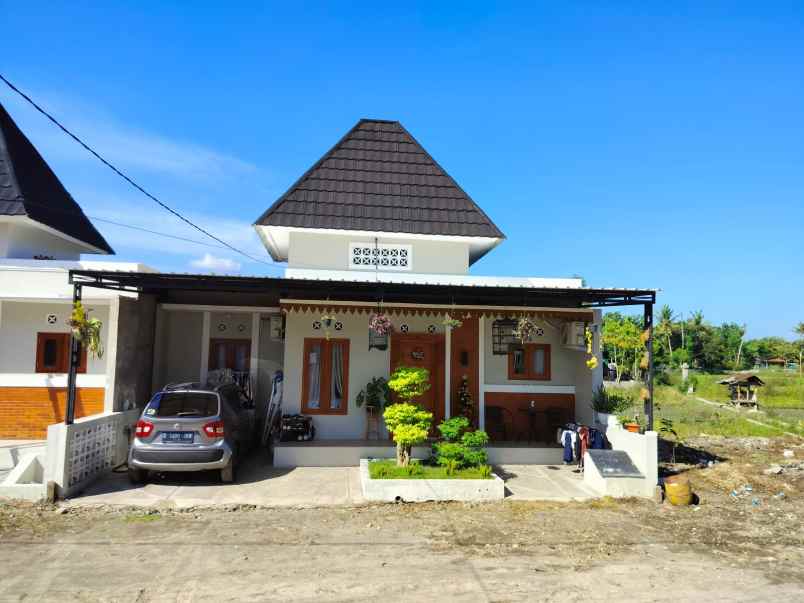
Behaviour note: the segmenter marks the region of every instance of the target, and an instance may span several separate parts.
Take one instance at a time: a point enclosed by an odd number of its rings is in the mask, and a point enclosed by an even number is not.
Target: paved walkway
[[[252,457],[246,461],[238,474],[236,484],[221,484],[213,473],[168,474],[153,476],[147,485],[131,486],[125,473],[114,473],[95,483],[79,496],[70,500],[65,504],[80,506],[103,504],[133,506],[169,506],[179,508],[224,505],[252,505],[274,507],[308,507],[361,504],[365,502],[361,493],[358,467],[302,467],[290,469],[273,468],[262,458]],[[546,500],[559,501],[592,499],[595,495],[584,487],[581,474],[575,474],[571,467],[536,465],[508,465],[497,468],[506,481],[507,497],[513,500]]]

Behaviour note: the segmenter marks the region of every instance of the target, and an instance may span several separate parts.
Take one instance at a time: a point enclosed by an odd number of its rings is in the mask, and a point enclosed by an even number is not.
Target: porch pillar
[[[251,346],[249,372],[249,377],[251,392],[250,392],[252,399],[255,399],[257,394],[259,351],[261,321],[259,312],[254,312],[252,315]]]
[[[444,387],[444,394],[445,398],[444,405],[444,418],[449,419],[451,415],[451,347],[451,340],[452,326],[445,326],[445,354],[444,377],[445,382]]]
[[[67,394],[67,399],[65,413],[65,424],[70,425],[74,423],[75,414],[76,388],[77,369],[80,363],[81,351],[81,343],[71,331],[71,341],[69,362],[68,369]],[[73,306],[82,299],[82,288],[81,284],[75,283],[73,286]]]
[[[654,395],[653,379],[654,375],[653,346],[653,303],[646,303],[644,306],[644,328],[648,331],[648,336],[646,344],[648,359],[648,369],[646,382],[648,393],[648,397],[644,403],[644,410],[647,420],[646,431],[653,431],[654,427],[653,399]]]
[[[481,314],[478,320],[478,395],[478,429],[485,430],[485,336],[485,317]]]
[[[207,382],[209,361],[209,347],[211,315],[211,311],[204,311],[203,313],[201,343],[200,374],[200,382],[203,383]]]

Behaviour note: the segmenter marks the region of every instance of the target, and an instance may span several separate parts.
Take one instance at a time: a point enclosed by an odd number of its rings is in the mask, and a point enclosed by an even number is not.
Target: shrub
[[[381,377],[375,377],[366,385],[364,389],[359,392],[356,397],[356,405],[361,408],[365,402],[367,407],[380,408],[384,408],[391,400],[391,391],[386,380]]]
[[[598,412],[612,414],[618,414],[630,408],[634,403],[634,399],[631,393],[627,390],[620,388],[606,388],[601,384],[595,391],[593,395],[592,408]]]
[[[430,389],[430,385],[429,381],[430,375],[428,370],[423,368],[399,366],[391,375],[387,384],[390,389],[397,394],[400,401],[404,403],[410,403],[425,393]]]
[[[383,414],[385,423],[391,433],[397,449],[397,465],[406,467],[410,463],[412,447],[417,444],[423,442],[427,438],[433,415],[416,405],[407,403],[388,405]]]
[[[483,465],[479,467],[479,474],[482,479],[488,479],[491,477],[492,471],[492,467],[488,465]]]
[[[444,421],[437,426],[442,438],[447,442],[454,442],[458,440],[462,433],[468,429],[469,425],[469,419],[463,416],[458,416]]]
[[[478,467],[486,464],[487,458],[485,447],[488,442],[487,432],[478,430],[472,431],[464,431],[468,426],[468,420],[463,417],[456,417],[439,424],[438,429],[442,434],[443,440],[436,443],[433,448],[436,463],[446,468],[448,473],[453,470],[459,468]]]

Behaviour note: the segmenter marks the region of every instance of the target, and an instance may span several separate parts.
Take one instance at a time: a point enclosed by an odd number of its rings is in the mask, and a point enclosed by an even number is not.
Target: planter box
[[[369,459],[360,459],[360,474],[363,497],[369,501],[400,502],[447,501],[485,501],[502,500],[505,495],[504,481],[494,473],[491,479],[371,479],[368,467]]]

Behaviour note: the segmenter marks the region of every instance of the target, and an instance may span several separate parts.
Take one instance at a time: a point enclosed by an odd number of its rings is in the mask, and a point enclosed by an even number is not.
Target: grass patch
[[[124,521],[128,523],[144,523],[156,521],[161,519],[161,515],[157,512],[144,512],[142,513],[139,512],[135,513],[130,513],[124,516]]]
[[[475,467],[455,470],[450,474],[445,467],[434,465],[429,465],[413,461],[409,467],[398,467],[395,460],[375,460],[368,463],[369,474],[372,479],[491,479],[490,471],[483,467]]]

